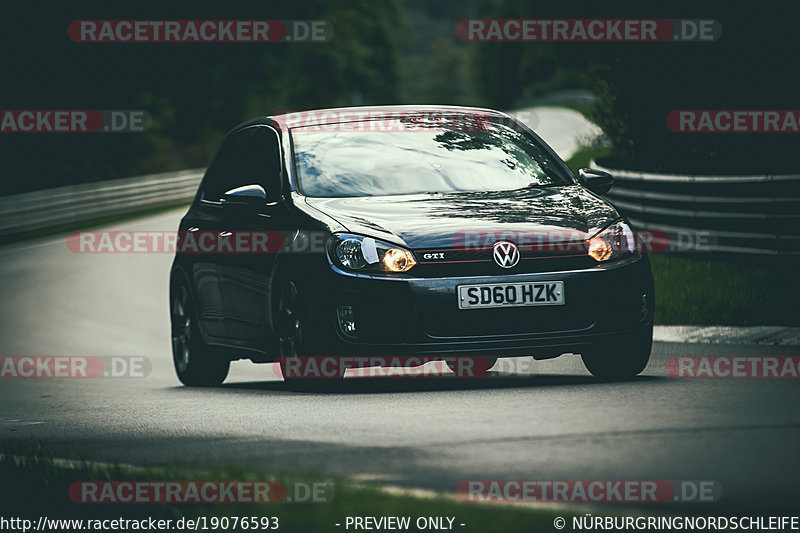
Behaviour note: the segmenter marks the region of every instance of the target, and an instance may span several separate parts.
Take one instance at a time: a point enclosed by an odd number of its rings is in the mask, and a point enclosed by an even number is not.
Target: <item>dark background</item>
[[[225,132],[243,120],[280,111],[363,104],[462,104],[508,109],[534,104],[537,98],[558,89],[589,89],[598,96],[598,104],[585,110],[605,131],[613,149],[604,163],[625,168],[691,173],[789,173],[797,171],[795,152],[800,134],[675,134],[666,128],[666,115],[674,109],[798,109],[798,9],[789,4],[759,2],[737,9],[724,3],[672,2],[653,8],[634,3],[554,2],[508,0],[368,1],[314,0],[257,4],[145,2],[18,3],[4,8],[2,39],[3,58],[0,109],[142,109],[153,115],[153,127],[145,133],[115,134],[0,134],[3,194],[86,181],[205,166]],[[471,17],[526,18],[714,18],[722,24],[722,38],[712,43],[467,43],[456,37],[456,22]],[[334,39],[327,43],[207,44],[95,44],[71,42],[66,28],[73,19],[103,19],[147,18],[152,19],[324,19],[335,26]]]

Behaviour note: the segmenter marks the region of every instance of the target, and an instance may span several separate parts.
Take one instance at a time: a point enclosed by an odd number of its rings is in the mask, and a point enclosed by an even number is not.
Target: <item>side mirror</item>
[[[613,184],[613,176],[607,172],[589,168],[583,168],[579,170],[579,176],[584,186],[593,192],[600,195],[605,194],[610,190]]]
[[[257,184],[251,184],[232,189],[225,192],[223,196],[222,201],[224,207],[231,206],[245,207],[254,210],[264,206],[267,198],[266,192],[262,186]]]

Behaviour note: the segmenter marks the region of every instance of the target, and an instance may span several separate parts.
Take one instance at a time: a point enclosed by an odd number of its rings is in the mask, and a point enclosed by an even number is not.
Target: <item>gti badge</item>
[[[518,248],[514,243],[507,241],[497,241],[493,247],[493,254],[494,260],[501,268],[510,268],[515,266],[520,260],[520,254]]]

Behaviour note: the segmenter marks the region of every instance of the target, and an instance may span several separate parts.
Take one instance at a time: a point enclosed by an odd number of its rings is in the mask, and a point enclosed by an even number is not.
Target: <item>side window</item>
[[[252,126],[235,133],[224,142],[207,173],[201,198],[210,201],[219,201],[225,191],[245,185],[256,184],[260,185],[266,190],[268,201],[275,201],[281,197],[281,162],[278,136],[273,129],[263,126]]]

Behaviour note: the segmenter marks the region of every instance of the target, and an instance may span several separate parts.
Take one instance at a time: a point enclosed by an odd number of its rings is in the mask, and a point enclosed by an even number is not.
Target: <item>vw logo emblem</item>
[[[502,268],[511,268],[518,264],[520,258],[520,254],[518,248],[514,243],[507,241],[499,241],[494,244],[493,249],[493,257],[495,262]]]

